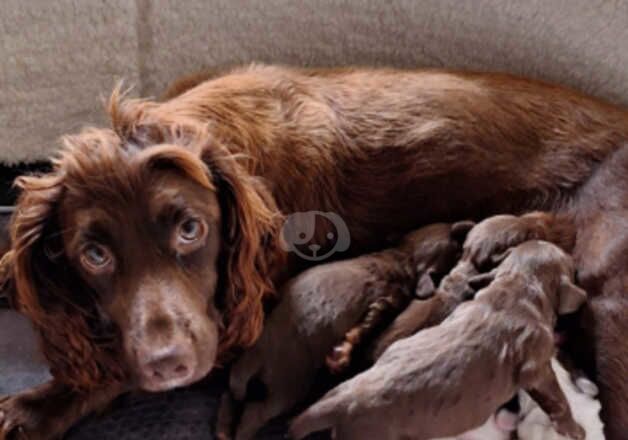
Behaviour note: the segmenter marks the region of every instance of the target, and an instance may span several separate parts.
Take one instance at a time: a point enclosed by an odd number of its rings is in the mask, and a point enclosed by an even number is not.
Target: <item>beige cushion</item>
[[[628,104],[628,2],[609,0],[305,0],[112,0],[93,2],[74,0],[4,0],[0,17],[0,130],[4,137],[0,149],[0,160],[13,162],[46,157],[55,149],[59,135],[76,130],[84,124],[103,123],[100,96],[107,95],[119,77],[136,86],[137,94],[155,95],[174,77],[201,68],[256,61],[311,65],[374,64],[410,67],[431,66],[507,71],[565,83],[619,103]]]

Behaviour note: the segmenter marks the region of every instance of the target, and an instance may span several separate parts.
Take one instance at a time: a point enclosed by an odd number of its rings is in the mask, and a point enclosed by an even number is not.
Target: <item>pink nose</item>
[[[142,368],[145,375],[150,380],[156,382],[165,382],[183,380],[191,375],[191,362],[189,356],[186,356],[183,350],[177,346],[171,346],[152,353],[147,359]]]

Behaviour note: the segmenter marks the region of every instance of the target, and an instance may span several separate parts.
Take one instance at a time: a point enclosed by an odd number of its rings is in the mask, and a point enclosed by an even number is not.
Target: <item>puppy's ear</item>
[[[492,266],[496,266],[502,263],[511,253],[513,248],[509,248],[504,251],[504,252],[497,254],[495,254],[491,255],[490,259]]]
[[[495,279],[496,273],[497,272],[495,269],[490,272],[477,275],[470,278],[468,282],[470,287],[475,291],[477,291],[486,287]]]
[[[433,295],[436,290],[436,286],[437,282],[436,277],[436,272],[430,269],[422,274],[418,280],[417,285],[415,291],[415,297],[419,299],[427,299],[433,296]]]
[[[558,314],[562,315],[576,312],[587,300],[587,294],[583,289],[575,285],[573,281],[568,276],[563,276],[560,283],[558,295]]]
[[[452,239],[462,244],[465,240],[470,230],[475,226],[475,222],[468,220],[457,222],[451,226],[451,230],[450,235]]]

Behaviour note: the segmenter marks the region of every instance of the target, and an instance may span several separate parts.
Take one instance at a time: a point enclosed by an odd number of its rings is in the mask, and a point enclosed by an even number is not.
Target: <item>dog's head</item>
[[[90,130],[64,139],[64,147],[51,173],[36,177],[21,177],[16,184],[22,189],[12,227],[14,278],[19,308],[31,318],[41,335],[43,349],[57,378],[76,387],[90,387],[109,381],[133,381],[145,390],[158,391],[194,382],[204,376],[234,348],[248,346],[258,337],[263,321],[262,298],[272,292],[269,258],[280,255],[278,241],[281,220],[272,202],[223,146],[206,144],[208,137],[199,126],[195,132],[167,129],[152,143],[109,130]]]
[[[497,278],[501,274],[520,273],[533,275],[535,279],[539,281],[543,287],[543,291],[549,298],[555,314],[568,314],[577,311],[587,299],[587,293],[575,284],[575,267],[572,258],[556,245],[545,241],[531,240],[508,250],[502,255],[503,261],[494,271]]]

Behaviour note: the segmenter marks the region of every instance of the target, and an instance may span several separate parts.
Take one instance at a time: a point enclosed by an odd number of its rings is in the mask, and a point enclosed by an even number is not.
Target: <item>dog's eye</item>
[[[200,239],[204,235],[205,229],[204,223],[197,219],[193,218],[189,218],[180,223],[178,231],[179,239],[184,243],[188,243],[196,241]]]
[[[93,272],[102,272],[110,268],[113,262],[113,257],[108,248],[100,244],[91,242],[85,245],[81,252],[80,259],[82,264],[89,270]]]

